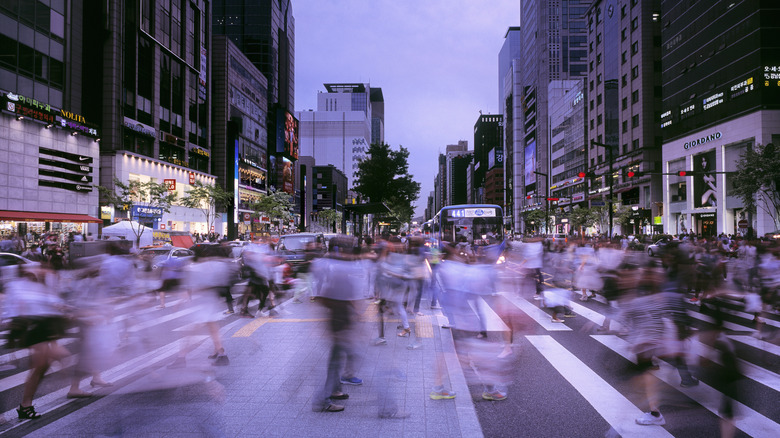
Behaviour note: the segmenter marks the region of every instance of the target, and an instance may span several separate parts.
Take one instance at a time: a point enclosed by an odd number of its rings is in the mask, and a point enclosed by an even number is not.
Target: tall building
[[[662,198],[660,168],[661,139],[657,119],[659,113],[661,93],[660,80],[660,0],[640,1],[595,0],[588,10],[588,73],[587,77],[588,107],[587,136],[588,170],[600,176],[590,182],[590,197],[603,200],[610,196],[625,206],[634,207],[637,216],[631,224],[613,224],[613,233],[636,234],[653,232],[651,217],[658,215]],[[629,177],[629,170],[640,176]],[[611,184],[609,174],[612,169]]]
[[[470,191],[469,167],[473,159],[473,152],[468,151],[468,141],[464,140],[460,140],[457,144],[446,146],[445,153],[439,155],[439,167],[435,186],[439,192],[440,205],[436,205],[436,210],[435,214],[444,206],[468,203]]]
[[[315,217],[321,212],[330,209],[340,213],[344,214],[344,203],[347,198],[348,186],[347,178],[345,174],[335,166],[330,165],[314,165],[312,172],[312,211]],[[321,226],[323,221],[319,221]]]
[[[726,173],[735,171],[737,162],[746,149],[770,143],[780,144],[780,46],[776,37],[777,23],[765,18],[779,14],[780,6],[776,2],[715,0],[710,2],[661,2],[660,18],[663,53],[662,64],[663,100],[660,117],[655,123],[660,125],[663,138],[663,171],[676,175],[665,175],[663,182],[664,199],[663,230],[674,234],[691,232],[706,236],[724,233],[746,233],[751,230],[759,236],[776,230],[772,218],[760,209],[754,213],[746,211],[740,200],[734,196],[732,176]],[[681,170],[694,170],[699,175],[682,177],[675,174]]]
[[[212,76],[214,83],[212,96],[213,120],[213,139],[212,170],[220,185],[229,193],[233,194],[232,208],[227,212],[228,238],[235,238],[239,235],[265,232],[265,224],[254,217],[251,206],[266,194],[268,177],[267,162],[268,149],[267,114],[268,109],[267,92],[267,80],[236,46],[225,35],[214,35],[212,41]],[[251,221],[245,220],[248,213]]]
[[[101,121],[101,135],[100,180],[102,185],[112,187],[114,178],[126,183],[132,181],[165,183],[182,198],[196,180],[210,185],[217,181],[211,173],[211,91],[213,80],[210,76],[211,25],[209,20],[210,2],[206,0],[183,2],[178,0],[152,1],[146,0],[139,2],[126,0],[106,3],[102,8],[95,2],[85,2],[84,12],[85,22],[100,23],[104,26],[85,26],[84,46],[92,55],[91,63],[102,67],[89,69],[89,82],[100,85],[84,97],[85,112]],[[208,224],[202,210],[173,206],[169,212],[159,212],[153,217],[137,217],[156,228],[204,233],[212,231],[223,235],[226,231],[223,223]],[[112,218],[123,215],[113,211]]]
[[[505,40],[499,53],[498,62],[499,106],[504,124],[503,138],[504,158],[504,216],[504,224],[514,230],[514,219],[516,212],[514,202],[514,176],[516,172],[521,172],[523,163],[514,160],[515,154],[514,148],[516,144],[515,138],[523,138],[524,124],[521,118],[522,112],[522,85],[520,68],[522,53],[521,47],[522,37],[521,27],[510,27],[505,34]]]
[[[503,120],[502,115],[480,114],[474,126],[474,177],[473,186],[469,187],[473,191],[475,203],[486,203],[488,182],[491,188],[491,204],[495,202],[500,194],[499,206],[503,204],[503,146],[502,142],[503,136]],[[499,167],[501,168],[501,172],[492,171]],[[501,185],[500,191],[496,188]],[[488,181],[488,174],[491,180]],[[501,180],[497,181],[500,176]]]
[[[81,32],[85,27],[85,16],[81,13],[84,2],[73,0],[67,8],[64,2],[0,2],[0,135],[0,234],[54,231],[67,232],[76,231],[97,233],[99,220],[98,192],[94,187],[98,182],[99,142],[103,140],[103,131],[96,126],[100,121],[94,111],[86,112],[85,95],[93,91],[88,67],[93,60],[83,43]]]
[[[557,216],[565,216],[573,208],[588,208],[586,194],[589,182],[577,175],[586,170],[586,106],[587,94],[583,80],[552,80],[548,87],[548,110],[550,131],[549,135],[551,152],[550,179],[549,197],[559,199],[550,209]],[[563,221],[556,220],[557,231],[562,233],[570,231]]]
[[[289,135],[287,126],[298,122],[290,119],[294,113],[295,75],[295,28],[292,4],[292,0],[214,0],[213,5],[213,31],[215,35],[226,35],[246,56],[267,79],[267,98],[268,104],[267,123],[269,135],[269,185],[279,190],[292,191],[285,189],[294,165],[283,157],[285,146],[285,137]]]
[[[587,74],[587,28],[584,16],[591,0],[521,0],[521,57],[516,66],[520,73],[519,82],[514,88],[522,91],[520,95],[514,95],[514,101],[520,100],[520,105],[513,105],[520,112],[513,112],[513,180],[512,184],[514,232],[522,232],[524,228],[520,218],[523,211],[536,207],[533,200],[546,192],[544,185],[549,183],[543,175],[549,175],[548,102],[547,94],[549,81],[582,77]]]
[[[300,111],[295,113],[300,122],[300,146],[301,154],[313,156],[318,165],[332,164],[346,175],[350,188],[354,183],[359,161],[365,158],[373,138],[384,141],[384,104],[381,87],[372,88],[370,84],[356,83],[331,83],[325,85],[326,93],[320,92],[317,97],[318,106],[316,111]]]

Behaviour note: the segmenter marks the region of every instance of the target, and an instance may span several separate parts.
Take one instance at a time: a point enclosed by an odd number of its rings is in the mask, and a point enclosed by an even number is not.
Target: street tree
[[[733,177],[733,192],[742,202],[746,210],[755,213],[759,209],[767,213],[773,219],[775,230],[780,229],[780,153],[777,152],[772,142],[762,147],[758,145],[754,148],[748,148],[737,163],[737,170]]]
[[[97,186],[102,204],[114,207],[115,210],[127,212],[127,216],[130,221],[131,229],[136,237],[135,246],[139,247],[141,237],[147,229],[138,222],[134,222],[131,212],[132,207],[135,206],[158,209],[164,212],[170,212],[170,208],[177,199],[176,192],[169,191],[167,185],[150,181],[143,182],[136,180],[130,181],[126,184],[114,177],[113,187]]]
[[[409,151],[402,146],[398,150],[394,150],[388,145],[375,143],[369,147],[368,156],[359,163],[353,190],[372,202],[384,202],[392,213],[400,222],[405,223],[410,221],[414,211],[413,203],[417,200],[420,190],[420,183],[414,181],[413,176],[408,173],[408,163]]]
[[[546,230],[549,217],[545,209],[534,209],[522,213],[523,219],[526,226],[526,232],[528,229],[529,224],[533,230]]]
[[[277,191],[272,188],[267,195],[261,197],[257,202],[253,203],[250,207],[257,215],[267,215],[272,222],[277,222],[277,230],[281,236],[282,223],[289,221],[292,218],[294,209],[292,198],[288,193],[281,191]]]
[[[580,236],[584,236],[584,229],[594,226],[598,222],[599,216],[593,209],[580,207],[578,208],[573,208],[568,214],[569,222],[572,228],[579,231]]]
[[[233,198],[232,194],[226,191],[220,186],[216,184],[207,184],[199,180],[195,180],[191,187],[185,194],[180,203],[185,207],[197,209],[203,213],[205,217],[208,231],[214,229],[217,215],[219,211],[226,211],[230,205]]]
[[[325,209],[317,212],[317,221],[325,227],[328,231],[337,232],[337,228],[341,222],[343,214],[335,209]]]
[[[593,207],[591,208],[596,216],[596,223],[599,227],[599,231],[605,234],[612,235],[612,233],[609,229],[609,214],[610,202],[606,202],[606,205]],[[623,224],[627,222],[632,210],[629,207],[625,206],[618,200],[613,198],[611,203],[612,211],[612,220],[613,224]]]

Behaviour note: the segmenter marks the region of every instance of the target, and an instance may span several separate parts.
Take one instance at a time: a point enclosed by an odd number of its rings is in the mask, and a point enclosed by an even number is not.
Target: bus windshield
[[[499,207],[476,207],[465,206],[445,209],[440,212],[439,223],[441,240],[451,242],[465,242],[471,245],[482,246],[500,244],[503,240],[502,212]]]

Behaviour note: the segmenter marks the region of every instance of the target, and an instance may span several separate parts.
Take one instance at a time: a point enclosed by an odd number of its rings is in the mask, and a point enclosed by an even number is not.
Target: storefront
[[[15,233],[22,236],[33,235],[41,235],[51,232],[66,235],[72,232],[80,233],[86,236],[88,233],[87,224],[98,224],[103,222],[100,219],[86,215],[74,214],[33,212],[13,211],[0,211],[0,236],[5,237]]]
[[[742,202],[734,193],[733,173],[747,148],[780,141],[780,111],[765,110],[751,113],[733,120],[715,125],[663,144],[663,168],[665,174],[663,178],[664,208],[663,216],[664,232],[670,234],[692,233],[703,236],[716,236],[720,234],[745,234],[751,229],[759,235],[775,230],[773,220],[761,209],[753,213],[747,213]]]

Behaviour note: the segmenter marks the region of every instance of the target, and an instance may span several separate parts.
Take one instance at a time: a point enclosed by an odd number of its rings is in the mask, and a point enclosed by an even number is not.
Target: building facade
[[[98,163],[102,130],[97,126],[100,120],[85,114],[84,95],[91,85],[89,75],[85,73],[85,49],[81,36],[85,26],[82,1],[72,1],[66,9],[65,2],[3,2],[0,6],[0,127],[0,234],[56,231],[61,232],[77,231],[97,235],[100,212],[98,205]]]
[[[498,62],[498,80],[499,88],[498,103],[504,123],[503,137],[504,161],[504,203],[504,224],[514,230],[514,219],[516,213],[514,201],[514,177],[515,173],[522,170],[522,163],[515,161],[515,138],[521,138],[524,124],[519,115],[523,113],[521,104],[522,86],[520,66],[522,53],[522,33],[520,27],[509,27],[505,35],[505,40],[499,53]]]
[[[487,174],[496,167],[503,167],[503,119],[501,115],[480,114],[474,126],[474,179],[473,184],[470,188],[474,194],[474,202],[479,203],[484,202],[486,195]],[[491,173],[492,200],[496,197],[495,187],[498,182],[494,180],[500,175],[496,172]]]
[[[755,212],[746,211],[740,200],[734,196],[732,176],[728,172],[736,171],[736,163],[745,149],[780,141],[780,50],[774,40],[775,25],[764,21],[764,17],[778,15],[778,4],[750,0],[745,2],[715,1],[690,4],[663,2],[661,11],[663,55],[662,62],[663,100],[659,123],[663,137],[663,169],[666,174],[663,181],[664,203],[668,206],[663,213],[663,229],[669,233],[692,233],[704,236],[713,236],[721,233],[762,235],[775,231],[774,220],[760,208]],[[693,177],[676,175],[679,170],[695,171]]]
[[[214,82],[212,98],[213,104],[213,134],[214,144],[212,162],[213,173],[221,187],[233,195],[232,205],[227,214],[228,236],[233,239],[238,235],[261,232],[262,225],[259,221],[247,223],[244,217],[248,212],[253,218],[252,204],[267,193],[268,172],[267,168],[268,144],[267,119],[268,104],[267,97],[267,80],[235,45],[225,35],[214,35],[212,46],[212,75]]]

